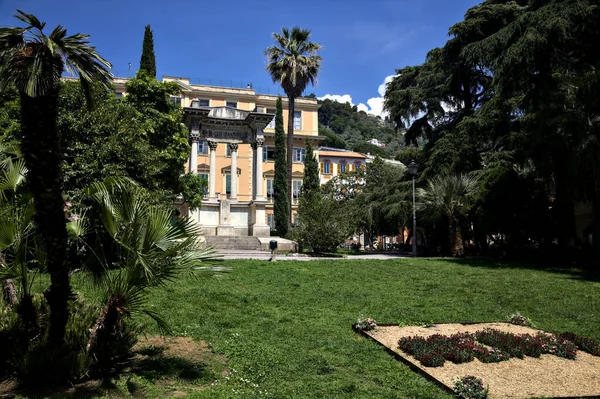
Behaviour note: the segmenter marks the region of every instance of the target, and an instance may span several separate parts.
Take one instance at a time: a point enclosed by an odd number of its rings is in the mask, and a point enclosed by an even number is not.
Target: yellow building
[[[183,108],[186,116],[185,122],[190,131],[190,141],[192,149],[187,167],[189,171],[198,173],[208,180],[209,188],[201,210],[190,215],[202,226],[205,235],[242,235],[269,236],[273,223],[274,135],[274,118],[277,96],[256,93],[252,88],[232,88],[192,84],[188,78],[164,76],[162,81],[177,82],[182,94],[171,99]],[[292,207],[295,212],[299,192],[304,173],[305,140],[310,139],[315,148],[323,137],[318,136],[318,104],[315,98],[297,98],[295,102],[294,128],[293,179]],[[125,95],[125,79],[115,79],[116,96]],[[284,114],[284,129],[288,127],[287,98],[283,98]]]

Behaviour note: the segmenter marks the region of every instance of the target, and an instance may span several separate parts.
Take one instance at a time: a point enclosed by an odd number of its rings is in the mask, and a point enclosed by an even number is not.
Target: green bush
[[[32,301],[37,323],[37,330],[27,332],[18,311],[18,306],[0,309],[0,380],[11,377],[26,385],[50,384],[79,380],[87,376],[107,378],[122,370],[124,363],[129,357],[136,342],[141,329],[132,323],[121,323],[117,329],[89,354],[86,349],[89,337],[89,330],[93,325],[99,312],[97,307],[89,305],[81,298],[70,302],[70,317],[66,327],[65,342],[62,346],[48,344],[48,307],[43,295],[35,295]]]
[[[351,217],[345,207],[341,207],[337,201],[327,196],[320,193],[310,193],[302,197],[300,201],[298,220],[295,227],[289,233],[290,238],[298,242],[299,247],[303,249],[308,249],[317,254],[331,252],[336,252],[338,247],[353,233],[353,225],[351,221]]]

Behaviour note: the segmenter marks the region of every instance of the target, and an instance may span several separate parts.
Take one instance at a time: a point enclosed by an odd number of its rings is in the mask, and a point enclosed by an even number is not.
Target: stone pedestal
[[[270,237],[270,227],[265,223],[266,217],[265,206],[266,208],[267,201],[254,201],[250,203],[249,216],[249,235],[259,237]]]
[[[219,219],[219,224],[217,227],[217,235],[224,235],[229,236],[233,235],[234,229],[231,223],[231,215],[230,208],[231,204],[229,200],[220,200]]]

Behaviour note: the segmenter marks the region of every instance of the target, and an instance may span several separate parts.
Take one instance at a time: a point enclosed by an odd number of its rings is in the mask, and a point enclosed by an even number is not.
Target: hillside
[[[368,152],[389,158],[395,158],[399,150],[404,147],[404,139],[401,133],[395,131],[393,124],[374,115],[370,115],[363,111],[358,111],[356,106],[352,106],[347,103],[340,103],[328,99],[319,101],[320,106],[319,113],[319,134],[328,138],[322,145],[339,148],[346,148],[365,153]],[[380,142],[386,144],[384,149],[368,143],[369,139],[376,139]]]

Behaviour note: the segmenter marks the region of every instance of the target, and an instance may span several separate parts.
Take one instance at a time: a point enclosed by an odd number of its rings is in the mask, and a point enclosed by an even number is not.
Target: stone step
[[[249,236],[205,236],[206,244],[216,249],[227,249],[250,250],[261,250],[261,243],[257,237]]]

